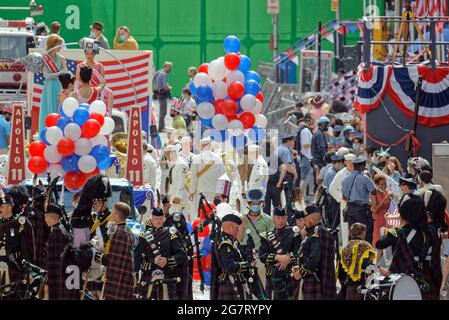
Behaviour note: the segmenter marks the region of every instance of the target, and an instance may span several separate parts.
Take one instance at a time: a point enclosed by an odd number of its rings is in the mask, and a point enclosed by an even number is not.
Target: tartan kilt
[[[304,300],[320,300],[322,299],[321,290],[321,284],[313,277],[309,277],[304,279],[303,286],[303,296]]]
[[[106,300],[134,300],[134,285],[133,281],[122,281],[120,284],[120,290],[117,290],[117,283],[105,281],[103,298]]]
[[[347,286],[345,300],[363,300],[363,295],[358,291],[359,284],[357,284],[351,285],[351,284]]]
[[[246,300],[242,285],[240,285],[236,284],[237,290],[238,288],[237,293],[234,289],[233,286],[229,280],[227,280],[223,283],[219,283],[218,286],[218,300]]]

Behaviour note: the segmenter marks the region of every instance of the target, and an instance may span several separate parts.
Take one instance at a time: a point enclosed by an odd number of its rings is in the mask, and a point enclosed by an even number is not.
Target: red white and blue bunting
[[[449,124],[449,67],[439,67],[434,71],[428,66],[422,66],[412,65],[404,67],[377,65],[372,64],[369,70],[364,70],[362,66],[359,68],[358,77],[358,90],[355,105],[355,109],[363,113],[370,112],[378,107],[385,92],[393,101],[395,105],[409,118],[413,118],[415,105],[416,93],[416,86],[419,76],[423,78],[418,121],[419,124],[431,127],[439,126]]]

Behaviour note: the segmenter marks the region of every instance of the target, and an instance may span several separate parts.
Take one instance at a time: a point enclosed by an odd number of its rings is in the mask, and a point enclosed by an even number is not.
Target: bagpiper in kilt
[[[51,230],[46,245],[46,263],[45,265],[48,272],[48,281],[47,279],[49,300],[80,300],[79,289],[69,289],[66,284],[67,275],[63,267],[62,254],[66,246],[70,244],[72,240],[72,236],[71,235],[60,222],[63,212],[62,208],[53,204],[47,206],[45,215],[47,216],[47,223]]]
[[[166,218],[161,208],[153,208],[151,219],[147,221],[146,230],[141,234],[134,252],[135,259],[134,268],[139,274],[137,294],[139,299],[170,300],[182,299],[183,297],[179,297],[179,291],[177,286],[186,270],[187,255],[181,238],[176,227],[172,226],[169,228],[163,226]]]
[[[131,211],[130,207],[126,203],[119,202],[114,205],[111,215],[112,220],[116,225],[108,243],[105,247],[105,253],[99,252],[95,254],[95,261],[106,266],[105,278],[102,298],[105,300],[134,300],[135,276],[133,273],[134,262],[133,255],[133,235],[131,231],[126,225],[125,221]]]
[[[306,239],[302,242],[299,254],[299,274],[303,281],[302,293],[304,300],[334,300],[336,297],[336,281],[334,259],[335,261],[335,252],[334,239],[327,229],[321,223],[321,213],[318,207],[312,205],[305,209],[305,222],[307,233]]]
[[[242,221],[237,215],[231,214],[227,214],[222,219],[222,230],[217,247],[217,254],[219,271],[220,273],[218,277],[218,300],[251,300],[252,296],[250,293],[247,282],[248,273],[249,267],[248,263],[244,257],[244,249],[236,239],[239,227],[242,223]]]
[[[290,276],[290,269],[296,262],[296,258],[295,254],[298,252],[301,242],[300,237],[295,233],[291,227],[287,227],[287,214],[284,208],[275,208],[273,212],[273,220],[275,224],[275,228],[267,233],[261,233],[261,246],[259,252],[259,257],[266,267],[267,279],[270,279],[272,290],[274,300],[289,300],[293,297],[295,286],[295,281]]]
[[[32,247],[30,247],[30,242],[32,231],[31,223],[23,216],[15,217],[12,210],[13,202],[10,196],[5,194],[0,190],[0,276],[0,287],[4,285],[16,283],[22,280],[24,274],[22,265],[22,261],[25,260],[29,262],[33,262],[32,258],[33,254]],[[6,294],[2,299],[9,300],[19,299],[24,292],[23,286],[18,286],[16,291],[8,289],[0,294]]]
[[[193,247],[190,236],[187,226],[186,219],[182,212],[177,212],[172,214],[165,212],[166,220],[163,226],[169,228],[172,226],[176,228],[179,238],[187,255],[188,259],[187,263],[180,264],[176,269],[176,273],[181,277],[181,282],[177,284],[177,298],[184,300],[192,300],[193,298],[192,284],[193,280],[193,266],[192,262],[193,252]]]

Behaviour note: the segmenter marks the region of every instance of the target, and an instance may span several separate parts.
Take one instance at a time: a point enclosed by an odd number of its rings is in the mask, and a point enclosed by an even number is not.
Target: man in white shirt
[[[169,193],[171,201],[170,213],[181,212],[187,207],[188,203],[188,191],[185,185],[185,178],[189,171],[189,167],[187,162],[183,157],[179,156],[175,149],[170,153],[170,159],[173,164],[170,168],[169,173]]]
[[[310,113],[308,113],[303,117],[298,118],[298,125],[299,127],[295,142],[296,148],[301,158],[300,161],[300,169],[301,175],[300,188],[303,195],[305,196],[308,187],[309,193],[313,193],[313,173],[311,163],[312,158],[311,149],[312,138],[313,136],[311,128],[313,124],[313,120]]]
[[[336,174],[329,188],[329,193],[334,199],[334,200],[340,204],[340,235],[343,246],[346,246],[348,239],[348,223],[344,221],[343,216],[343,212],[346,207],[347,203],[343,198],[342,191],[343,182],[350,174],[353,170],[353,162],[356,157],[353,153],[344,155],[345,163],[345,167],[338,172]]]

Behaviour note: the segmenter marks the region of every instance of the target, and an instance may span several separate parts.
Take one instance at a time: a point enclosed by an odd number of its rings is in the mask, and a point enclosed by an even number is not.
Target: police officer
[[[22,280],[23,276],[23,268],[22,261],[34,262],[32,260],[33,253],[31,243],[32,239],[30,235],[32,228],[31,223],[23,216],[14,216],[13,211],[14,200],[8,195],[5,195],[1,189],[0,192],[0,261],[1,271],[0,286],[16,283]],[[18,291],[4,290],[1,294],[6,295],[5,299],[19,299],[24,292],[23,288],[20,286]]]
[[[326,117],[321,117],[317,122],[318,127],[314,134],[313,133],[311,150],[312,154],[312,161],[316,171],[320,171],[321,167],[325,166],[324,160],[324,156],[328,150],[328,143],[326,133],[328,130],[330,122],[330,119]]]
[[[411,178],[400,177],[399,180],[399,185],[404,195],[405,194],[409,193],[416,194],[417,190],[417,183],[415,179],[410,177]]]
[[[354,169],[351,173],[343,182],[342,193],[343,197],[348,203],[346,216],[347,214],[348,228],[350,229],[353,223],[359,222],[363,224],[367,227],[366,234],[366,241],[371,243],[373,238],[373,220],[370,208],[370,194],[375,195],[376,193],[376,189],[374,183],[368,176],[364,174],[367,158],[365,157],[358,157],[353,161]]]
[[[275,227],[268,232],[262,234],[262,242],[259,255],[261,260],[266,265],[267,279],[270,279],[274,300],[287,300],[292,299],[295,287],[290,275],[291,268],[296,261],[295,253],[299,250],[301,240],[291,227],[287,227],[287,214],[285,209],[281,208],[275,208],[273,212],[273,220]]]
[[[345,126],[342,132],[343,134],[344,141],[342,146],[348,148],[348,149],[352,149],[353,145],[353,140],[355,135],[355,131],[353,127],[351,126]]]
[[[145,231],[141,233],[138,243],[134,252],[134,269],[139,272],[138,281],[138,298],[143,299],[151,299],[162,300],[168,299],[173,300],[180,299],[177,283],[181,282],[180,267],[186,263],[187,259],[187,254],[183,246],[182,240],[174,226],[170,227],[164,227],[166,218],[162,209],[158,208],[153,208],[152,215],[145,227]]]
[[[251,297],[247,281],[250,264],[249,264],[244,255],[244,250],[236,238],[242,221],[237,215],[231,213],[226,215],[222,219],[222,228],[217,247],[217,253],[219,272],[217,287],[218,287],[218,300],[249,300]]]

